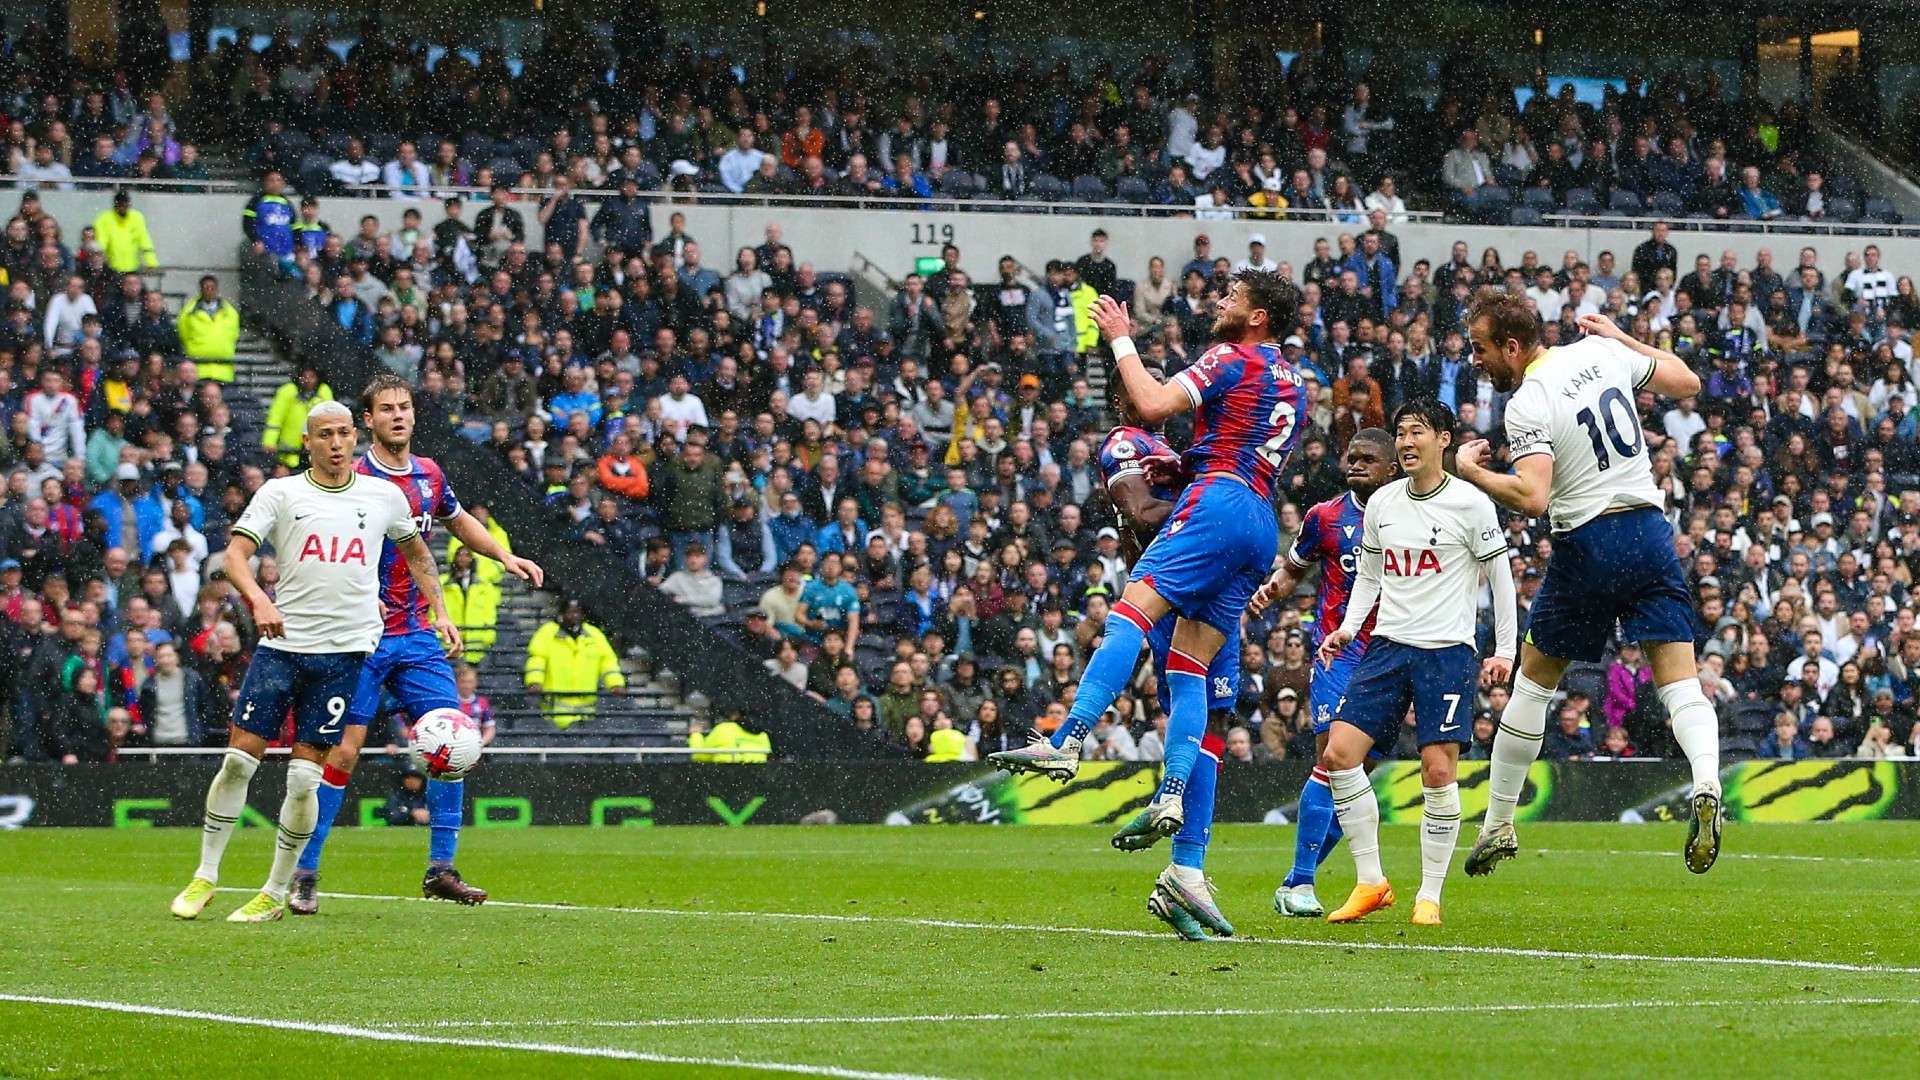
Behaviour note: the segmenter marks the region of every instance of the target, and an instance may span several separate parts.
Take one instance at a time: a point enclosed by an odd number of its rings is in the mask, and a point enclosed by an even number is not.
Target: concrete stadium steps
[[[559,733],[529,700],[521,685],[526,647],[539,626],[550,618],[558,600],[554,594],[535,589],[511,575],[504,576],[495,643],[479,665],[480,691],[493,705],[503,741],[549,743],[573,741],[594,745],[668,746],[685,744],[689,721],[698,714],[698,699],[692,705],[679,694],[675,679],[665,673],[656,673],[645,650],[633,650],[621,658],[628,689],[624,694],[604,696],[596,716],[575,723]],[[237,427],[245,430],[248,439],[257,446],[273,394],[288,378],[289,366],[264,338],[243,329],[235,364],[235,379],[226,393]],[[446,564],[445,534],[435,554]]]

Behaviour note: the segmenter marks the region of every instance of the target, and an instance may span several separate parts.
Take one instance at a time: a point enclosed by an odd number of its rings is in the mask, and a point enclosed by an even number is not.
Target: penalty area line
[[[837,1078],[841,1080],[945,1080],[939,1077],[913,1073],[861,1070],[834,1066],[715,1057],[678,1055],[610,1047],[579,1046],[562,1043],[530,1042],[431,1034],[362,1026],[247,1016],[106,1000],[11,993],[0,993],[0,1003],[62,1007],[322,1035],[381,1042],[440,1045],[460,1048],[528,1052],[659,1064],[742,1069]]]
[[[1046,1011],[1018,1013],[952,1013],[874,1016],[708,1017],[591,1020],[547,1019],[442,1020],[381,1022],[380,1027],[401,1030],[500,1028],[596,1028],[615,1029],[981,1023],[1056,1020],[1126,1020],[1172,1018],[1248,1018],[1298,1016],[1355,1016],[1443,1014],[1494,1014],[1571,1011],[1598,1011],[1693,1007],[1724,1008],[1909,1006],[1920,1004],[1920,998],[1847,997],[1717,1000],[1687,999],[1437,1005],[1330,1006],[1319,1007]]]
[[[1301,948],[1493,956],[1572,961],[1697,966],[1753,967],[1882,975],[1920,975],[1920,966],[1898,966],[1787,958],[1582,951],[1517,947],[1387,941],[1238,936],[1213,940],[1223,944],[1284,946]],[[1006,923],[930,918],[794,912],[585,905],[488,899],[486,908],[668,917],[717,918],[912,927],[1026,934],[1042,933],[1162,941],[1173,940],[1167,933],[1137,929]],[[417,896],[321,892],[322,897],[351,901],[422,903],[445,903]],[[254,892],[249,889],[221,888],[221,892]]]

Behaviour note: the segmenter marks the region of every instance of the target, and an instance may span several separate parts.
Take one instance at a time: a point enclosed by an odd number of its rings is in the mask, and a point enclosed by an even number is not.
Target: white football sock
[[[1438,903],[1457,841],[1461,818],[1461,807],[1457,782],[1438,787],[1423,787],[1424,808],[1421,826],[1422,882],[1417,898]]]
[[[1522,674],[1516,674],[1512,693],[1500,720],[1490,753],[1489,800],[1483,826],[1512,822],[1531,766],[1541,749],[1547,711],[1554,694],[1554,688],[1540,686]]]
[[[1381,866],[1378,843],[1379,811],[1377,800],[1364,767],[1358,766],[1349,769],[1329,771],[1329,780],[1337,817],[1355,864],[1359,884],[1375,885],[1386,881]]]
[[[1691,768],[1693,786],[1697,789],[1719,790],[1719,719],[1716,711],[1703,692],[1697,678],[1687,678],[1657,688],[1658,694],[1670,717],[1672,733]]]
[[[1169,864],[1172,874],[1190,888],[1201,889],[1205,886],[1205,874],[1201,868],[1185,866],[1177,864]]]
[[[264,891],[278,899],[285,899],[298,857],[312,834],[318,819],[317,791],[323,774],[321,763],[296,758],[288,764],[287,791],[279,814],[276,847],[271,870]]]
[[[201,861],[194,876],[217,883],[225,849],[243,809],[251,779],[260,764],[259,760],[236,748],[229,748],[208,790],[204,816]]]

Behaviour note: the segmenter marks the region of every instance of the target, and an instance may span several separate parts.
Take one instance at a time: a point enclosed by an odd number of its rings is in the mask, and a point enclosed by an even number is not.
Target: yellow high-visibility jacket
[[[442,576],[443,591],[450,618],[461,633],[465,646],[464,655],[472,663],[479,664],[497,641],[497,625],[501,591],[497,585],[487,581],[476,573],[463,584],[451,572]]]
[[[197,300],[191,300],[178,318],[177,327],[185,355],[197,363],[199,378],[230,384],[234,378],[234,360],[240,329],[240,314],[236,306],[222,299],[216,312],[210,315],[204,311]]]
[[[770,737],[764,732],[750,732],[735,721],[727,720],[716,725],[708,733],[690,732],[689,747],[697,752],[691,755],[693,761],[728,764],[765,763],[772,747]],[[746,751],[730,753],[699,753],[703,750]]]
[[[302,395],[297,383],[291,381],[278,387],[269,409],[263,440],[266,449],[277,454],[281,461],[289,467],[296,467],[299,462],[308,413],[319,403],[334,400],[333,392],[327,384],[322,383],[311,398]]]
[[[123,216],[110,207],[95,218],[93,226],[109,267],[118,274],[130,273],[142,268],[152,270],[158,267],[156,252],[143,214],[139,211],[131,209]]]
[[[557,727],[564,728],[579,720],[592,717],[599,690],[625,687],[626,683],[617,655],[602,630],[591,624],[583,624],[578,634],[565,633],[557,621],[548,621],[538,629],[528,645],[524,671],[524,684],[543,688],[543,706]]]

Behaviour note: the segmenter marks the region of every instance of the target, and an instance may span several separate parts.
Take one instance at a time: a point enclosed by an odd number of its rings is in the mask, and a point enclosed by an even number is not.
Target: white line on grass
[[[1490,1004],[1323,1007],[1045,1011],[1017,1013],[958,1013],[876,1016],[746,1017],[707,1017],[606,1020],[534,1019],[396,1021],[379,1023],[381,1027],[411,1030],[463,1028],[700,1028],[734,1026],[870,1025],[1120,1019],[1435,1014],[1486,1014],[1696,1007],[1710,1008],[1908,1006],[1920,1004],[1920,998],[1851,997],[1810,999],[1670,1000]]]
[[[1495,946],[1354,940],[1235,936],[1216,940],[1228,944],[1269,945],[1323,949],[1399,951],[1447,954],[1504,956],[1539,959],[1680,965],[1753,967],[1846,972],[1868,974],[1920,975],[1920,967],[1853,963],[1790,958],[1597,952]],[[493,908],[674,917],[755,919],[760,920],[885,925],[1030,934],[1044,933],[1168,941],[1166,933],[1133,929],[987,922],[929,918],[793,912],[585,905],[489,900],[485,906]],[[418,896],[322,892],[319,896],[350,901],[441,903]],[[221,888],[222,892],[254,892],[250,889]]]
[[[1855,856],[1805,855],[1801,854],[1722,852],[1719,858],[1748,861],[1776,861],[1826,863],[1871,863],[1880,864],[1913,861],[1904,859]],[[1683,852],[1672,850],[1633,849],[1562,849],[1540,848],[1531,850],[1536,853],[1559,856],[1641,856],[1671,858],[1680,858]]]
[[[618,1048],[435,1035],[351,1025],[246,1016],[94,999],[54,997],[0,992],[0,1002],[65,1007],[352,1038],[370,1041],[441,1045],[464,1048],[530,1052],[661,1064],[745,1069],[830,1077],[840,1080],[943,1080],[922,1074],[858,1070],[833,1066],[727,1058],[674,1055]]]

